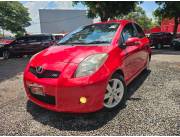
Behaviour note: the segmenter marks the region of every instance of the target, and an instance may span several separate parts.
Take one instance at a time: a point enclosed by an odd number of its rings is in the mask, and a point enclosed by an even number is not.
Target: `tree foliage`
[[[154,23],[151,18],[148,18],[145,12],[140,6],[136,6],[135,10],[134,11],[129,13],[128,15],[120,17],[120,18],[125,19],[132,20],[139,24],[143,29],[148,29],[153,28],[151,27],[158,25]]]
[[[0,1],[0,25],[1,29],[10,31],[17,34],[24,33],[25,31],[25,27],[28,27],[30,24],[31,18],[30,20],[29,14],[27,8],[24,7],[20,2],[14,1]]]
[[[155,13],[154,11],[155,16],[163,18],[167,18],[171,19],[174,18],[175,26],[174,24],[174,29],[173,33],[175,37],[177,33],[178,24],[180,24],[180,5],[178,1],[159,1],[155,2],[160,6],[155,10]]]
[[[162,15],[156,15],[156,11],[153,11],[153,15],[155,23],[156,24],[159,26],[161,26],[161,22],[163,18]]]
[[[109,1],[81,1],[82,4],[88,7],[88,17],[93,18],[100,17],[101,21],[107,21],[109,19],[113,19],[119,16],[122,16],[128,14],[128,13],[133,11],[136,6],[139,2],[135,1],[111,1],[113,2]],[[78,2],[74,2],[74,4],[80,3]]]

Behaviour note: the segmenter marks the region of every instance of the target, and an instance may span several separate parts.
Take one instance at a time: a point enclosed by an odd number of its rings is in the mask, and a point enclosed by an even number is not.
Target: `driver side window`
[[[16,41],[17,44],[25,43],[27,41],[26,38],[22,37],[23,38],[18,38]]]
[[[123,42],[126,42],[128,38],[135,37],[137,37],[137,35],[136,31],[133,26],[132,23],[130,23],[126,25],[123,30],[121,34],[121,38],[123,39]]]

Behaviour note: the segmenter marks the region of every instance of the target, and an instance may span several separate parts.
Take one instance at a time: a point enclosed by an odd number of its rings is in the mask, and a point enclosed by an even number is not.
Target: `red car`
[[[33,56],[30,60],[24,72],[24,84],[27,95],[31,101],[40,106],[50,110],[62,112],[70,112],[83,113],[96,111],[104,107],[111,110],[125,103],[127,92],[127,85],[138,75],[144,70],[148,68],[151,55],[151,51],[149,45],[149,40],[145,36],[141,28],[135,23],[125,20],[116,20],[114,21],[103,22],[81,27],[65,36],[59,43],[59,45],[48,48]]]
[[[14,41],[14,38],[12,37],[4,37],[0,38],[0,44],[3,45],[9,44]]]

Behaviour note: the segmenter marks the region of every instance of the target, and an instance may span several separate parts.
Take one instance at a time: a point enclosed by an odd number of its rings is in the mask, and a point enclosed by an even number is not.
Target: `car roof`
[[[31,37],[35,37],[48,36],[53,36],[50,34],[35,34],[31,35],[28,35],[17,38],[18,39],[22,39]]]
[[[31,35],[27,35],[23,37],[30,37],[43,36],[52,36],[52,34],[35,34]]]
[[[134,23],[133,21],[127,20],[108,20],[110,21],[98,22],[93,24],[100,24],[111,23],[115,23],[126,24],[131,22]]]

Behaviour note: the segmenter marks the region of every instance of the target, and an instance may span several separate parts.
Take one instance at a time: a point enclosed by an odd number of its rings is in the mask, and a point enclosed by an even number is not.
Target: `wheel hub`
[[[108,108],[112,108],[119,104],[123,97],[124,93],[124,87],[122,81],[118,79],[111,79],[108,84],[104,99],[104,106]]]

